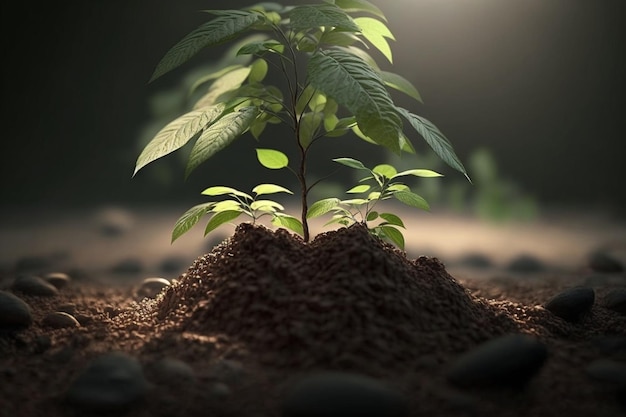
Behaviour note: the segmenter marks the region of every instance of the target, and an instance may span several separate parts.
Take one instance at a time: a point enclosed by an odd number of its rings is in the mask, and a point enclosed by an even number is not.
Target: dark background
[[[414,82],[424,99],[424,105],[410,103],[413,111],[432,120],[449,138],[463,161],[475,147],[489,146],[502,173],[546,204],[609,208],[626,214],[624,147],[625,50],[625,2],[618,0],[529,0],[513,2],[498,0],[373,0],[386,14],[397,41],[392,43],[395,58],[393,70]],[[148,85],[152,70],[167,50],[209,16],[197,11],[209,8],[239,8],[251,2],[195,0],[143,1],[87,0],[47,2],[2,2],[2,124],[1,195],[3,205],[77,205],[97,203],[153,203],[196,198],[203,187],[220,183],[247,172],[256,172],[250,136],[243,138],[185,182],[178,171],[169,186],[163,187],[148,174],[152,165],[130,179],[140,147],[137,142],[142,128],[150,119],[148,97],[175,85],[184,68]],[[377,156],[378,151],[354,139],[352,156]],[[197,57],[190,65],[208,62],[220,54],[220,48]],[[413,139],[420,151],[424,144]],[[154,165],[172,163],[157,161]]]

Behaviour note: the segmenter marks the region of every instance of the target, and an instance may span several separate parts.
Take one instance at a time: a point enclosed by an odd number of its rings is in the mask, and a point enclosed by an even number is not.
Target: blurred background
[[[625,119],[622,106],[626,95],[625,3],[618,0],[529,0],[514,2],[495,0],[371,0],[385,12],[395,37],[393,70],[411,80],[421,93],[424,103],[395,101],[434,122],[452,143],[476,184],[470,187],[459,174],[438,164],[419,137],[411,136],[419,155],[394,163],[437,168],[447,175],[436,185],[424,186],[422,193],[445,206],[464,205],[468,199],[496,215],[530,216],[539,207],[574,207],[607,210],[621,217],[626,213],[624,146]],[[149,136],[183,110],[180,101],[186,76],[215,64],[228,49],[215,48],[153,83],[147,84],[155,66],[169,48],[208,18],[200,10],[249,6],[250,1],[168,0],[157,1],[66,0],[58,2],[2,2],[3,61],[2,70],[3,114],[3,141],[1,170],[2,204],[5,208],[119,204],[192,203],[200,200],[199,192],[208,186],[225,183],[245,189],[263,172],[254,156],[255,141],[248,134],[183,181],[183,161],[175,154],[149,165],[131,179],[136,158]],[[385,163],[377,149],[354,138],[342,138],[337,150],[321,150],[321,159],[349,155],[373,163]],[[277,129],[264,135],[268,141],[285,133]]]

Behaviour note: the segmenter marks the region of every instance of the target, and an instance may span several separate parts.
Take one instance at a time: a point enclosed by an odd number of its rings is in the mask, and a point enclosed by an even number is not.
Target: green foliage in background
[[[307,197],[317,182],[310,184],[307,173],[308,155],[313,145],[321,139],[331,140],[352,132],[362,139],[395,153],[414,153],[413,146],[403,131],[403,121],[420,134],[440,159],[467,177],[466,171],[446,137],[428,120],[394,104],[389,89],[396,90],[421,102],[417,89],[404,77],[382,69],[368,52],[375,49],[391,64],[393,59],[389,42],[394,39],[381,10],[366,0],[329,0],[318,4],[289,6],[266,2],[238,10],[205,10],[213,18],[191,32],[169,50],[157,66],[152,76],[153,81],[184,64],[202,50],[236,40],[247,34],[255,34],[255,38],[240,45],[236,55],[251,57],[249,65],[237,64],[222,67],[198,80],[192,87],[192,93],[201,92],[191,110],[176,118],[163,127],[145,147],[137,159],[134,175],[148,164],[193,142],[185,170],[186,178],[199,166],[248,131],[258,142],[269,123],[283,123],[290,127],[293,134],[292,139],[270,138],[275,146],[294,146],[300,159],[292,167],[283,151],[265,147],[257,154],[259,162],[268,169],[289,169],[297,178],[300,186],[301,220],[286,216],[278,202],[257,204],[258,188],[254,197],[230,187],[217,188],[225,193],[215,194],[216,187],[209,188],[211,196],[226,195],[231,199],[227,211],[218,203],[209,203],[183,215],[176,225],[172,238],[176,239],[206,214],[212,213],[210,224],[228,221],[243,213],[256,220],[259,213],[272,215],[273,222],[301,234],[305,242],[309,240],[309,209]],[[399,197],[411,191],[390,189],[387,181],[397,177],[369,169],[379,187],[380,197]],[[279,86],[265,81],[270,70],[277,73],[284,82]],[[389,230],[374,227],[372,231],[399,243]],[[367,208],[375,200],[365,201],[366,222],[373,212]],[[400,226],[387,219],[385,227]],[[427,204],[409,204],[421,208],[427,208]],[[350,158],[338,160],[346,165]]]

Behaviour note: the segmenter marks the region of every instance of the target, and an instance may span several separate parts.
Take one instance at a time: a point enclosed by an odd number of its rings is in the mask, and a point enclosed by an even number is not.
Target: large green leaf
[[[334,4],[343,9],[349,12],[367,12],[386,20],[386,19],[383,13],[378,7],[366,0],[334,0]]]
[[[194,108],[199,108],[215,104],[223,94],[236,89],[240,87],[250,74],[252,69],[251,65],[246,67],[236,68],[222,75],[212,83],[207,93],[200,98],[198,100],[194,106]]]
[[[389,239],[401,249],[404,250],[405,246],[405,242],[403,234],[399,230],[394,227],[390,226],[380,226],[376,228],[381,232],[382,232],[383,236]]]
[[[303,226],[300,220],[292,216],[282,213],[276,212],[278,213],[274,213],[274,216],[271,222],[274,226],[281,227],[285,227],[301,235],[303,234]]]
[[[225,104],[219,104],[214,106],[204,108],[187,113],[177,118],[169,123],[155,135],[155,137],[148,143],[139,156],[137,160],[133,176],[142,168],[151,162],[164,156],[180,148],[184,145],[204,128],[215,121],[223,112],[225,108]]]
[[[306,5],[295,7],[291,12],[289,16],[291,25],[296,31],[306,30],[310,28],[321,27],[332,27],[337,30],[341,30],[355,32],[359,32],[360,28],[356,25],[351,17],[347,13],[337,6],[330,4],[314,4],[312,5]]]
[[[405,204],[410,206],[428,211],[430,210],[430,206],[424,198],[416,194],[409,191],[396,191],[393,195],[397,200]]]
[[[192,149],[186,169],[185,177],[188,177],[192,171],[216,153],[223,149],[244,133],[255,119],[259,112],[258,108],[250,106],[228,114],[224,116],[208,128],[204,130]]]
[[[309,208],[307,212],[307,218],[313,218],[318,217],[332,211],[339,205],[340,201],[338,198],[327,198],[318,201],[312,204]]]
[[[385,71],[381,71],[380,75],[385,84],[386,85],[397,90],[406,94],[418,101],[422,103],[422,98],[418,91],[409,80],[397,74],[391,72]]]
[[[361,131],[378,144],[386,147],[395,152],[400,152],[399,138],[401,133],[402,123],[395,106],[379,75],[373,68],[360,58],[342,49],[333,50],[316,52],[311,58],[308,67],[309,80],[312,85],[345,107],[356,116],[357,123]]]
[[[233,210],[228,210],[226,211],[222,211],[217,213],[213,215],[207,224],[204,234],[205,236],[218,227],[223,224],[233,220],[243,213],[243,211]]]
[[[364,37],[377,49],[385,56],[390,63],[393,62],[392,52],[387,39],[395,40],[394,36],[385,24],[379,20],[369,17],[360,17],[353,20],[359,26]]]
[[[173,229],[171,240],[172,243],[182,235],[188,231],[192,227],[206,214],[211,210],[215,203],[203,203],[195,206],[186,211],[177,221]]]
[[[411,125],[425,140],[437,155],[447,164],[458,171],[464,174],[467,179],[471,181],[463,165],[458,157],[455,153],[451,144],[448,140],[433,123],[422,117],[409,112],[408,110],[398,107],[398,111],[408,120]]]
[[[227,10],[221,12],[218,17],[200,26],[186,36],[169,50],[159,63],[153,73],[150,82],[183,64],[194,56],[203,48],[220,44],[235,38],[246,31],[253,25],[261,20],[261,16],[258,12],[237,10]]]

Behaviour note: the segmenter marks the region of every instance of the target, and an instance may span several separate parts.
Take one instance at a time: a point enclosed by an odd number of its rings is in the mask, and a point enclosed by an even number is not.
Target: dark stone
[[[11,285],[12,290],[21,292],[27,295],[38,296],[54,296],[58,294],[58,291],[56,287],[38,276],[28,275],[19,275],[14,281],[12,287]]]
[[[589,265],[591,269],[597,272],[606,273],[616,273],[624,271],[624,266],[620,262],[607,252],[602,250],[598,250],[590,254],[589,259]]]
[[[281,417],[345,417],[370,416],[403,417],[408,415],[409,408],[407,400],[400,394],[376,379],[358,374],[335,372],[319,372],[302,378],[289,384],[282,403],[282,412]]]
[[[69,275],[61,272],[51,272],[53,273],[48,273],[43,276],[43,279],[53,285],[58,289],[61,289],[67,286],[71,280]]]
[[[42,321],[43,326],[57,329],[61,328],[80,327],[80,323],[71,315],[67,313],[63,312],[53,312],[46,315]]]
[[[544,263],[534,256],[527,254],[523,254],[518,256],[511,260],[507,266],[507,270],[512,272],[523,273],[533,273],[542,272],[546,270]]]
[[[123,353],[116,352],[103,355],[94,359],[80,375],[74,380],[67,393],[67,399],[70,404],[82,410],[95,411],[119,411],[126,410],[145,396],[148,384],[144,377],[142,366],[136,359]]]
[[[27,327],[33,322],[31,308],[27,303],[18,297],[10,293],[4,291],[0,291],[0,328],[16,328]]]
[[[140,298],[154,298],[166,287],[170,285],[170,283],[167,279],[159,277],[151,277],[143,280],[136,292],[136,296]]]
[[[603,301],[605,307],[626,316],[626,288],[620,288],[618,289],[614,289],[607,293],[604,298]]]
[[[544,307],[555,315],[569,322],[577,322],[585,314],[590,311],[595,299],[595,293],[593,288],[580,286],[567,289],[556,295],[547,302]]]
[[[460,387],[493,387],[504,386],[517,388],[522,387],[541,369],[547,357],[547,349],[545,345],[535,338],[527,335],[517,334],[509,334],[486,342],[467,352],[454,361],[446,373],[447,379],[453,384]]]

